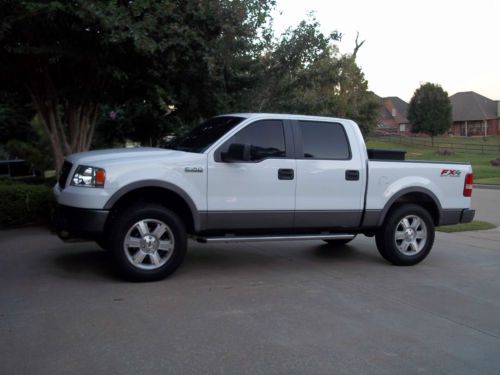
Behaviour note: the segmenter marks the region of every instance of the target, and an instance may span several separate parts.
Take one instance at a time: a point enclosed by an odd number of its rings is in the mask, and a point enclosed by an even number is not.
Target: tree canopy
[[[247,102],[253,111],[297,113],[304,114],[346,117],[356,120],[364,133],[368,133],[376,121],[379,105],[374,95],[368,91],[368,84],[361,70],[355,61],[355,54],[359,46],[357,45],[353,54],[341,55],[335,43],[341,42],[342,34],[336,31],[327,36],[320,32],[320,24],[311,16],[310,18],[299,23],[297,27],[288,29],[281,38],[275,42],[267,53],[261,57],[260,84]]]
[[[441,86],[431,83],[424,83],[415,92],[409,104],[408,113],[408,119],[412,125],[411,130],[414,133],[423,132],[429,134],[432,138],[445,132],[450,128],[452,108],[447,92],[443,90]]]
[[[377,103],[367,89],[367,83],[361,70],[354,61],[361,43],[356,45],[353,54],[341,55],[336,46],[342,36],[337,31],[328,36],[321,33],[317,21],[311,18],[290,29],[280,38],[273,38],[271,13],[275,0],[222,0],[201,2],[196,0],[160,0],[108,1],[92,0],[56,1],[0,0],[0,91],[28,97],[53,150],[56,169],[60,168],[65,155],[89,149],[92,145],[109,144],[127,137],[148,145],[156,145],[161,137],[216,114],[239,111],[268,111],[340,116],[354,118],[365,131],[376,122]],[[96,122],[100,139],[96,141]]]
[[[53,147],[57,168],[61,165],[64,155],[88,149],[91,144],[100,107],[104,103],[122,103],[155,97],[155,102],[178,102],[180,116],[198,118],[214,114],[219,102],[228,98],[220,95],[214,82],[220,83],[217,77],[224,73],[225,92],[231,95],[230,84],[239,77],[229,71],[219,71],[219,61],[230,55],[242,63],[256,52],[257,36],[267,19],[274,1],[261,0],[239,1],[222,0],[212,2],[161,0],[145,0],[104,2],[99,0],[55,1],[4,1],[0,2],[1,23],[0,28],[0,73],[3,89],[24,90],[28,92]],[[222,43],[226,38],[232,43]]]

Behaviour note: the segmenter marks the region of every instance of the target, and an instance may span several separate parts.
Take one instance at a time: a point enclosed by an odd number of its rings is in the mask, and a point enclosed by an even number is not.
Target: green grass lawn
[[[481,146],[485,145],[484,151],[491,150],[499,151],[498,147],[500,147],[500,136],[476,137],[471,137],[447,136],[447,135],[434,137],[435,146],[445,147],[449,146],[451,148],[455,146],[459,147],[461,146],[475,148],[481,151]],[[431,137],[411,137],[403,137],[403,140],[407,143],[423,144],[431,146]],[[396,135],[397,136],[386,136],[385,139],[392,139],[395,143],[399,142],[400,137]]]
[[[475,183],[492,184],[500,184],[500,167],[495,167],[490,164],[490,160],[500,158],[500,154],[476,154],[468,152],[457,152],[451,156],[436,155],[436,149],[414,145],[408,145],[395,142],[388,142],[377,139],[369,139],[367,143],[368,148],[402,149],[407,151],[406,160],[425,160],[463,162],[471,162],[473,169]],[[493,142],[497,141],[498,137],[490,137],[494,139],[488,142]],[[466,142],[467,138],[463,139],[461,138],[456,141]],[[479,143],[482,142],[482,138],[479,138]],[[458,139],[450,137],[449,139]],[[474,142],[478,142],[477,138]]]
[[[480,230],[484,230],[496,228],[496,225],[492,224],[488,222],[480,221],[471,221],[473,222],[462,224],[450,225],[438,227],[435,230],[447,233]]]

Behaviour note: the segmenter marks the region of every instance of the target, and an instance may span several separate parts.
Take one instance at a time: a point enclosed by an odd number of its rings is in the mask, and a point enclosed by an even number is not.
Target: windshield
[[[177,137],[167,144],[166,148],[183,151],[199,153],[203,153],[207,149],[216,141],[225,134],[241,122],[245,118],[232,116],[221,116],[212,118],[202,123],[183,136]]]

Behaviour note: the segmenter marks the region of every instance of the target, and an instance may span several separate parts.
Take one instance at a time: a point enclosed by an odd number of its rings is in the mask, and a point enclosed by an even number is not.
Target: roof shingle
[[[460,92],[450,96],[450,101],[452,105],[452,117],[453,121],[466,121],[485,120],[499,118],[498,108],[498,104],[497,102],[472,91]]]

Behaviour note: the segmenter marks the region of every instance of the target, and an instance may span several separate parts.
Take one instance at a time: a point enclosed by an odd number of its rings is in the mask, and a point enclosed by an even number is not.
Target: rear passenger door
[[[352,227],[359,226],[362,213],[365,175],[363,176],[364,171],[359,153],[352,153],[345,127],[340,123],[316,121],[304,121],[294,121],[294,137],[296,141],[297,171],[295,228],[322,228],[326,229]]]

